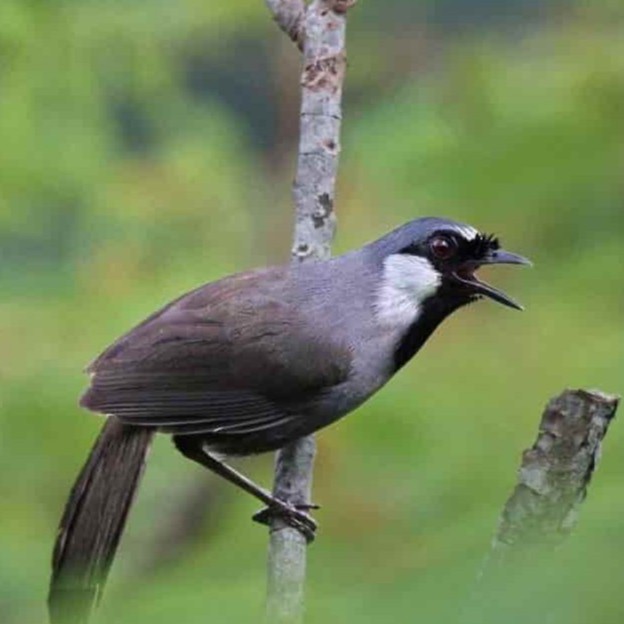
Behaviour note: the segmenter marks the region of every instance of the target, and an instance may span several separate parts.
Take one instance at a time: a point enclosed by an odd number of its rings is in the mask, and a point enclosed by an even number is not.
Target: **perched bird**
[[[500,249],[498,240],[469,226],[445,219],[423,218],[408,223],[360,249],[326,260],[268,268],[237,274],[200,287],[171,302],[111,345],[89,367],[90,385],[80,401],[84,408],[107,415],[106,422],[69,496],[55,545],[49,602],[52,621],[61,621],[69,608],[83,622],[105,580],[141,477],[149,445],[156,432],[170,433],[178,450],[186,457],[222,475],[263,501],[270,510],[309,534],[315,527],[305,508],[295,508],[276,498],[221,461],[221,455],[246,455],[276,450],[341,418],[368,399],[414,356],[440,323],[457,309],[484,296],[513,308],[522,309],[504,293],[477,279],[474,271],[486,264],[530,264],[524,257]]]

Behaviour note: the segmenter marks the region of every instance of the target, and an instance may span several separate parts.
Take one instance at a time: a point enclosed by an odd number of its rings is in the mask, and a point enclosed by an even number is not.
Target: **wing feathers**
[[[91,374],[91,385],[82,398],[81,405],[94,411],[114,415],[127,424],[151,426],[173,433],[213,433],[217,436],[246,434],[281,426],[295,430],[306,415],[295,413],[294,403],[301,404],[346,379],[350,370],[352,357],[350,346],[318,338],[318,327],[298,304],[301,297],[291,279],[290,268],[283,267],[233,276],[197,289],[166,306],[110,346],[88,369]]]
[[[260,429],[269,428],[292,418],[262,396],[249,391],[233,389],[228,390],[206,389],[206,384],[196,377],[168,375],[127,374],[123,376],[107,373],[93,375],[91,385],[81,400],[81,405],[95,411],[107,414],[113,414],[123,422],[133,425],[157,427],[163,431],[171,433],[250,433]]]

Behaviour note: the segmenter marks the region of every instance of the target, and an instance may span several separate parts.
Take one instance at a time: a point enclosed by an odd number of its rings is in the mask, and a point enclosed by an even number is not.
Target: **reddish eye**
[[[432,252],[435,257],[441,260],[448,260],[455,254],[457,247],[456,241],[446,236],[437,236],[431,240],[430,247]]]

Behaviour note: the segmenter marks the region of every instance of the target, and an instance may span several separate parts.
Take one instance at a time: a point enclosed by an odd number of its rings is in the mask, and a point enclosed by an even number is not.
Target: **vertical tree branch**
[[[356,0],[314,0],[307,6],[300,0],[265,0],[277,23],[303,51],[304,58],[301,86],[300,138],[297,170],[293,190],[296,213],[293,250],[293,261],[328,258],[335,228],[334,201],[340,141],[342,87],[346,68],[345,36],[347,11]],[[271,521],[268,569],[268,594],[267,612],[270,623],[297,622],[302,619],[306,558],[306,536],[277,519]],[[311,435],[279,451],[276,458],[274,495],[294,504],[310,503],[315,443]]]
[[[306,537],[297,530],[283,523],[278,517],[271,521],[267,575],[267,622],[272,623],[293,624],[302,621],[306,568]],[[276,456],[273,495],[295,504],[310,502],[312,484],[314,459],[316,447],[314,436],[308,436],[297,441],[279,451]]]
[[[518,483],[504,507],[489,557],[483,571],[489,575],[495,572],[516,553],[521,553],[528,547],[556,543],[571,531],[575,524],[580,506],[584,499],[594,470],[600,455],[601,443],[616,412],[619,398],[597,391],[568,390],[551,400],[544,411],[535,445],[524,452],[518,475]]]

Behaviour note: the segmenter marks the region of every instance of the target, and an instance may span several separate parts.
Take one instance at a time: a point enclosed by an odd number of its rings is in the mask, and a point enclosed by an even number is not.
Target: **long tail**
[[[82,624],[87,622],[92,608],[100,596],[126,522],[127,516],[142,475],[146,457],[154,433],[153,429],[125,425],[110,416],[101,431],[70,493],[59,528],[52,561],[52,574],[48,601],[51,624]]]

